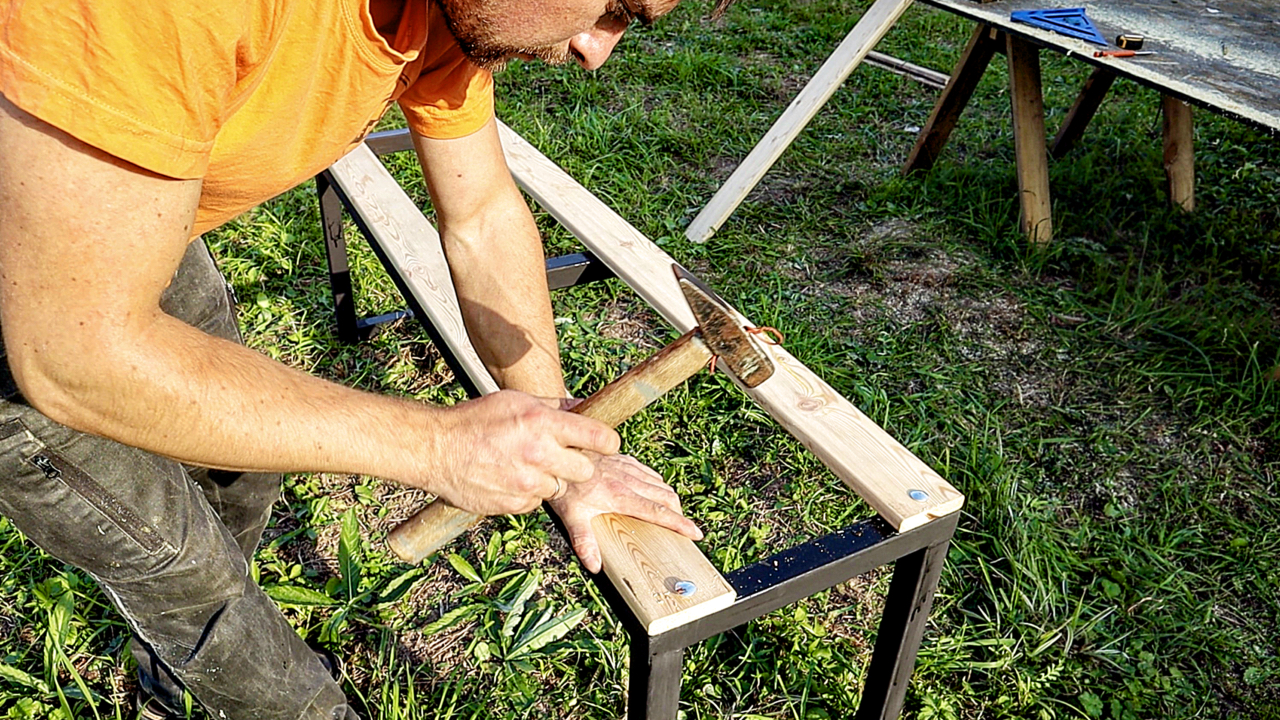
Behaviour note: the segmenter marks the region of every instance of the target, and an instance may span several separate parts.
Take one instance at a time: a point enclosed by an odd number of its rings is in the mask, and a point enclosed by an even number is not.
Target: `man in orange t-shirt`
[[[603,424],[563,411],[563,385],[538,233],[503,161],[494,120],[490,71],[515,57],[600,67],[632,19],[654,20],[679,0],[263,0],[235,3],[182,0],[0,0],[0,325],[6,357],[0,376],[0,508],[37,546],[93,575],[129,622],[143,686],[172,707],[185,687],[215,718],[354,718],[338,685],[250,577],[247,569],[285,471],[366,473],[427,490],[481,515],[528,512],[549,499],[565,522],[577,553],[591,572],[601,563],[589,520],[604,511],[634,515],[699,539],[671,490],[653,470],[617,453],[619,437]],[[504,391],[446,409],[352,390],[293,370],[241,346],[227,291],[199,234],[317,173],[360,141],[392,102],[399,102],[409,120],[471,338]]]

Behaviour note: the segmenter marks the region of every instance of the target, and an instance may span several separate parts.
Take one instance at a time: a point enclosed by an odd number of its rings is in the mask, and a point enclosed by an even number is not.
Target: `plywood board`
[[[1178,97],[1280,134],[1280,15],[1274,0],[1027,0],[1003,0],[982,4],[967,0],[921,0],[923,2],[1024,37]],[[1095,58],[1091,56],[1100,46],[1010,20],[1012,11],[1082,7],[1104,37],[1112,41],[1120,33],[1139,33],[1147,37],[1143,50],[1153,50],[1157,54],[1132,58]]]

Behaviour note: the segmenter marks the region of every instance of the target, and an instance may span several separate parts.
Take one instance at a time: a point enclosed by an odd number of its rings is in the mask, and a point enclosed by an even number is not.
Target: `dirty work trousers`
[[[142,670],[159,684],[159,698],[175,676],[216,719],[355,719],[339,686],[250,576],[247,564],[263,532],[280,487],[280,475],[237,473],[195,468],[61,426],[27,405],[14,385],[7,361],[0,362],[0,497],[0,510],[33,542],[52,555],[87,572],[98,582],[135,632],[134,650]],[[228,289],[202,239],[192,243],[162,300],[163,311],[211,334],[240,341]]]

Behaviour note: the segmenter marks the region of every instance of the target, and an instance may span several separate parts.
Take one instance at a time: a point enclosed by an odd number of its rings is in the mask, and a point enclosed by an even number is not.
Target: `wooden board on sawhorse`
[[[928,121],[924,125],[903,168],[904,174],[929,170],[939,156],[991,59],[998,53],[1006,55],[1009,67],[1010,95],[1020,211],[1020,229],[1032,244],[1047,245],[1053,237],[1048,160],[1049,154],[1062,157],[1081,136],[1115,78],[1115,73],[1101,67],[1089,78],[1055,138],[1051,149],[1046,149],[1043,95],[1038,44],[981,24],[974,31]],[[1191,107],[1174,98],[1164,96],[1166,169],[1170,201],[1188,212],[1194,208],[1194,166],[1191,148]]]
[[[1165,0],[1000,0],[980,4],[967,0],[920,0],[925,3],[975,21],[974,32],[903,171],[927,170],[939,154],[993,53],[1008,54],[1023,229],[1033,242],[1044,243],[1052,238],[1052,222],[1048,212],[1047,154],[1060,159],[1078,142],[1116,78],[1129,79],[1160,92],[1164,164],[1168,201],[1185,212],[1195,209],[1192,104],[1280,135],[1280,41],[1275,31],[1275,5],[1269,0],[1220,0],[1209,12],[1202,3],[1170,3]],[[1048,150],[1044,151],[1043,103],[1038,82],[1039,50],[1047,48],[1095,66]],[[1128,58],[1094,57],[1100,45],[1011,20],[1013,13],[1032,9],[1082,9],[1105,39],[1124,33],[1145,33],[1144,50],[1154,51],[1154,55]]]

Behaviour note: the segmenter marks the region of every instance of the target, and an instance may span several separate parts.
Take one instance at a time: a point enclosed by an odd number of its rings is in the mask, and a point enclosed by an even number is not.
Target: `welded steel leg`
[[[857,720],[893,720],[900,715],[906,691],[913,669],[949,545],[949,540],[940,544],[920,550],[897,560],[867,676],[861,703],[856,716]]]
[[[355,343],[360,340],[345,241],[342,226],[342,204],[337,190],[328,173],[324,172],[316,176],[317,193],[319,201],[322,227],[325,243],[330,285],[334,302],[334,310],[339,340],[344,343]]]
[[[680,687],[682,672],[683,648],[654,654],[651,650],[648,636],[632,634],[630,646],[631,659],[629,681],[628,720],[676,720],[678,711]]]

